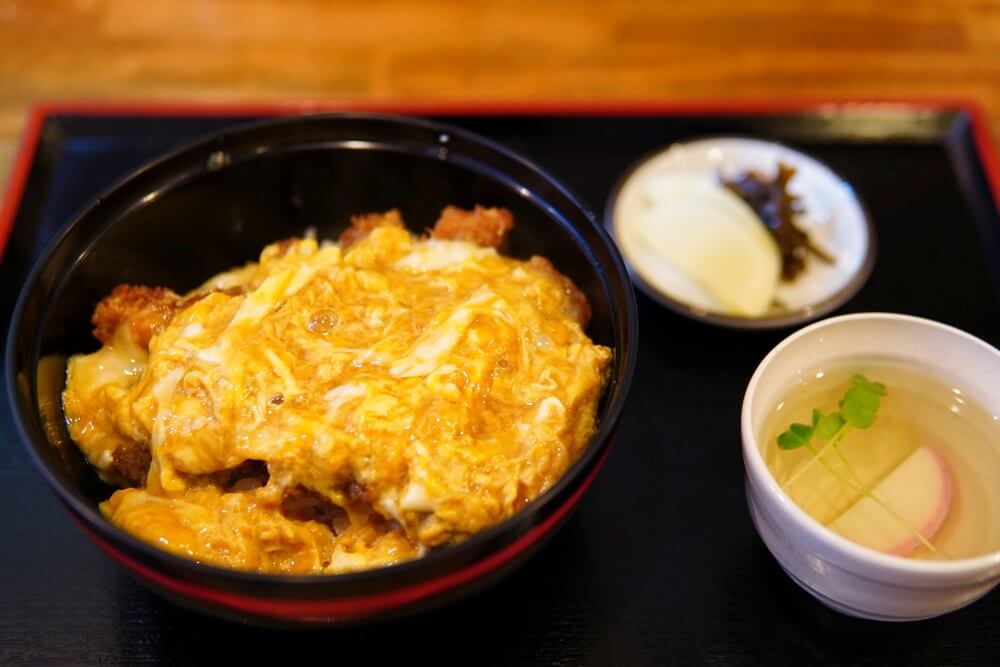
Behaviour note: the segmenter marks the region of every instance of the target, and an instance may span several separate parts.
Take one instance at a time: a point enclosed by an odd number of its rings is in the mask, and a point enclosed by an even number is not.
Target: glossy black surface
[[[615,450],[577,513],[538,556],[497,586],[467,600],[415,618],[372,627],[298,633],[253,630],[183,611],[134,583],[71,526],[16,441],[7,411],[0,412],[0,520],[6,545],[0,555],[0,662],[187,663],[210,657],[228,661],[329,655],[335,660],[413,660],[419,654],[447,664],[527,664],[995,665],[1000,654],[1000,592],[948,617],[914,624],[894,625],[851,620],[824,609],[783,574],[752,529],[743,495],[738,416],[744,386],[758,361],[787,331],[753,333],[712,329],[670,313],[640,295],[641,344],[638,370]],[[874,109],[827,116],[631,118],[456,118],[452,121],[498,139],[546,167],[599,211],[618,174],[639,156],[676,138],[734,131],[778,139],[816,154],[851,181],[867,204],[879,234],[880,256],[870,282],[840,312],[890,310],[934,318],[961,327],[997,346],[1000,342],[1000,226],[963,116]],[[50,120],[12,243],[0,271],[3,308],[8,308],[26,257],[96,191],[145,159],[234,119],[65,118]]]

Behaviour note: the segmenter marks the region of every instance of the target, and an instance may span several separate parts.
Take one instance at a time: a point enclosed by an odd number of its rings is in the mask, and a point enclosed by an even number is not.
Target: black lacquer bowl
[[[362,114],[297,117],[253,125],[200,142],[142,168],[92,203],[49,245],[27,280],[12,319],[7,348],[7,389],[17,427],[35,463],[76,524],[106,552],[150,587],[181,604],[231,618],[283,624],[352,622],[416,611],[468,593],[498,578],[534,552],[577,505],[609,452],[633,373],[637,348],[637,311],[632,288],[617,250],[592,214],[553,178],[508,150],[462,130],[423,120]],[[413,231],[431,225],[447,203],[470,208],[477,203],[510,208],[517,222],[509,252],[514,256],[546,255],[586,293],[594,312],[588,335],[615,350],[610,382],[598,410],[599,428],[581,457],[557,484],[510,519],[459,544],[432,551],[422,559],[373,571],[325,576],[277,576],[232,571],[186,560],[141,542],[108,523],[97,506],[112,493],[86,463],[66,433],[60,399],[67,356],[96,348],[88,322],[96,302],[119,283],[169,286],[179,293],[193,288],[213,274],[255,258],[266,244],[315,228],[320,238],[335,238],[353,214],[399,208]]]

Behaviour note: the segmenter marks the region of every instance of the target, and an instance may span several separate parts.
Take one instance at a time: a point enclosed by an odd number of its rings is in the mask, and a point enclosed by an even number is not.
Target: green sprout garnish
[[[864,430],[870,428],[874,423],[883,397],[887,396],[887,389],[882,383],[872,382],[862,375],[854,375],[850,381],[850,386],[839,403],[839,411],[824,414],[820,409],[813,409],[811,424],[793,423],[777,437],[778,447],[782,450],[806,449],[813,454],[782,486],[786,491],[817,461],[844,485],[863,496],[869,497],[889,513],[904,526],[931,552],[939,552],[920,532],[912,527],[887,503],[864,484],[841,451],[839,445],[852,428]],[[834,468],[826,458],[832,453],[839,460],[849,477]],[[817,448],[813,441],[823,441],[822,447]]]
[[[788,430],[779,435],[777,441],[780,449],[789,450],[805,447],[812,449],[810,443],[813,437],[826,441],[829,446],[835,446],[843,437],[849,426],[861,429],[866,429],[872,426],[882,398],[888,394],[884,384],[871,382],[862,375],[854,375],[851,379],[851,385],[839,404],[840,412],[823,413],[818,409],[813,409],[811,426],[794,422]]]

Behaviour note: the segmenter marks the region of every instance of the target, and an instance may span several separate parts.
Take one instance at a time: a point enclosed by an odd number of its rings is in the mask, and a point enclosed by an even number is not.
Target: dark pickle
[[[833,258],[812,243],[808,235],[794,224],[796,217],[804,213],[799,197],[788,192],[788,184],[796,173],[796,169],[779,161],[777,172],[773,180],[760,172],[748,171],[730,180],[720,178],[723,185],[749,205],[771,233],[778,245],[782,261],[782,281],[794,281],[804,269],[807,256],[811,253],[826,263],[833,263]]]

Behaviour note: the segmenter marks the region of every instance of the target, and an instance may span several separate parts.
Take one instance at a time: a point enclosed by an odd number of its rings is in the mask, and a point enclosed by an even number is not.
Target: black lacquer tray
[[[356,628],[296,632],[253,629],[183,611],[139,586],[70,523],[17,440],[5,399],[0,416],[0,664],[248,662],[428,660],[466,664],[706,664],[818,665],[831,664],[997,664],[1000,654],[1000,591],[948,617],[908,625],[857,621],[826,610],[786,577],[753,531],[744,497],[738,414],[744,387],[757,363],[789,331],[753,332],[716,329],[669,312],[640,294],[641,346],[638,370],[616,448],[577,513],[539,555],[497,586],[458,603],[413,618]],[[932,317],[1000,345],[1000,218],[990,184],[997,181],[986,132],[973,108],[957,104],[644,104],[626,105],[366,105],[364,109],[410,113],[445,120],[496,139],[552,171],[598,213],[620,173],[640,157],[677,139],[710,134],[741,134],[782,141],[819,157],[851,182],[867,207],[877,230],[880,252],[871,280],[839,313],[882,310]],[[214,131],[261,117],[317,110],[317,106],[108,106],[54,105],[35,110],[0,213],[0,237],[8,236],[0,271],[0,310],[7,319],[29,265],[48,239],[90,199],[143,162]],[[337,104],[321,110],[363,108]]]

